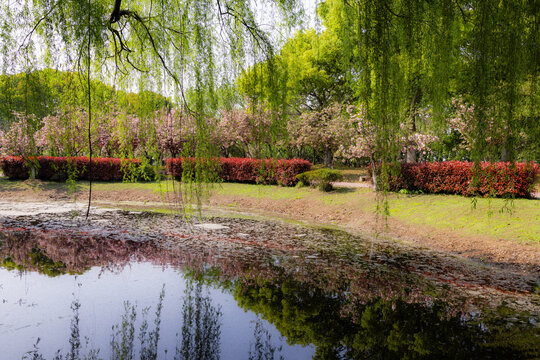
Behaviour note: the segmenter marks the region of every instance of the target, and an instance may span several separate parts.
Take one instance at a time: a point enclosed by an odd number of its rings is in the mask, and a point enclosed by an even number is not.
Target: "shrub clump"
[[[449,161],[445,162],[428,162],[412,164],[402,164],[399,173],[390,175],[389,187],[390,191],[399,191],[403,189],[413,192],[454,194],[469,196],[476,195],[502,197],[530,197],[534,185],[539,171],[539,165],[532,163],[519,163],[503,162],[495,163],[483,162],[479,163],[456,161]]]
[[[297,179],[304,185],[308,186],[317,187],[322,191],[327,192],[333,190],[332,182],[339,181],[343,180],[343,175],[338,171],[325,168],[309,171],[297,175]]]
[[[217,158],[206,160],[198,160],[194,158],[165,159],[166,169],[167,173],[175,177],[175,179],[180,180],[187,174],[193,175],[194,171],[190,171],[198,166],[207,169],[213,170],[220,179],[226,182],[257,183],[258,184],[276,184],[284,186],[294,186],[298,181],[296,177],[298,174],[310,169],[312,165],[309,161],[298,159],[285,160],[267,159],[233,158]]]

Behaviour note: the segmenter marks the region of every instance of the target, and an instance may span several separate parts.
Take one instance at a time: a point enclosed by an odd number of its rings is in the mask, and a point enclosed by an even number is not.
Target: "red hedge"
[[[37,166],[36,178],[43,180],[65,180],[69,175],[73,175],[75,179],[84,180],[90,180],[89,168],[90,162],[89,157],[53,157],[43,156],[35,158],[24,159],[20,157],[8,156],[0,159],[0,166],[4,174],[11,180],[24,180],[29,178],[30,169],[29,162],[35,162]],[[139,159],[97,158],[92,158],[92,180],[101,181],[122,181],[125,175],[129,174],[129,167],[138,166],[142,163]]]
[[[482,162],[477,164],[470,162],[449,161],[445,162],[428,162],[413,164],[401,164],[401,170],[398,175],[392,174],[389,183],[391,191],[398,191],[402,189],[413,191],[422,191],[428,193],[436,193],[457,194],[469,196],[476,194],[483,196],[501,196],[530,197],[539,169],[538,165],[533,163],[516,163],[504,162],[494,163]]]
[[[224,181],[229,182],[261,183],[264,184],[278,184],[286,186],[291,186],[297,183],[296,175],[311,169],[312,164],[308,161],[300,159],[285,160],[265,159],[233,158],[218,158],[211,161],[217,169],[218,176]],[[183,158],[178,158],[174,159],[165,159],[167,173],[172,175],[179,180],[182,176],[183,169],[182,164],[189,160],[192,169],[196,163],[196,159],[191,158],[187,159]]]

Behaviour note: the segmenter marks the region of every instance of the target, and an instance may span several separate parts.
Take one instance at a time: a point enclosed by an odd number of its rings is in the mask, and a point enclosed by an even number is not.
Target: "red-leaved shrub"
[[[90,159],[87,157],[51,157],[47,156],[33,157],[26,159],[19,157],[9,156],[0,159],[0,166],[3,172],[9,179],[13,180],[17,179],[22,180],[28,179],[31,166],[36,169],[36,178],[42,180],[64,180],[69,177],[80,180],[89,180],[91,178],[96,181],[122,181],[133,169],[141,164],[140,159],[100,158],[92,158],[92,164],[91,175],[90,174]]]
[[[507,197],[529,197],[539,171],[539,165],[532,163],[517,163],[505,162],[493,163],[483,162],[479,163],[455,161],[445,162],[428,162],[412,164],[401,164],[401,172],[390,176],[389,187],[391,191],[398,191],[404,189],[411,191],[420,191],[428,193],[434,193],[457,194],[469,196],[473,195]]]
[[[23,158],[14,156],[6,156],[1,158],[0,159],[0,167],[5,176],[12,180],[19,179],[27,179],[29,176],[29,169],[25,165],[25,161]]]
[[[256,183],[265,184],[277,184],[285,186],[294,186],[297,182],[296,175],[311,169],[312,164],[308,161],[300,159],[285,160],[237,158],[217,158],[211,160],[218,175],[223,181],[230,182]],[[196,165],[196,159],[191,158],[187,159],[181,158],[165,159],[167,173],[172,175],[177,179],[181,179],[184,170],[183,163],[189,162],[191,169]]]

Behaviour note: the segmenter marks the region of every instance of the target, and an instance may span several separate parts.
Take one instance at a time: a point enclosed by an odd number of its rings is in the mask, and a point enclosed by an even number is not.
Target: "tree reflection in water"
[[[249,356],[249,360],[274,360],[275,356],[279,355],[279,360],[283,360],[284,359],[283,355],[279,354],[282,350],[282,346],[274,346],[271,340],[271,336],[268,330],[264,326],[261,320],[257,320],[255,323],[254,332],[254,340],[250,346]]]
[[[203,293],[203,282],[199,280],[188,280],[182,307],[183,320],[181,330],[181,337],[176,348],[175,360],[207,360],[220,359],[221,316],[223,315],[219,306],[214,306],[208,294]],[[149,330],[148,313],[150,308],[143,308],[140,314],[142,321],[137,334],[136,323],[138,316],[137,306],[128,301],[124,302],[124,311],[120,323],[113,326],[110,344],[111,348],[111,360],[129,360],[133,359],[148,360],[161,359],[158,349],[163,301],[165,296],[165,289],[163,286],[154,314],[154,328]],[[89,338],[81,339],[79,319],[79,309],[81,305],[78,300],[74,300],[71,307],[73,314],[70,328],[69,351],[64,355],[59,349],[52,360],[103,360],[99,355],[101,349],[88,349]],[[34,348],[23,357],[24,360],[46,360],[39,350],[39,337]],[[167,354],[167,348],[163,352]]]
[[[342,258],[334,254],[313,258],[285,256],[274,257],[272,253],[255,250],[251,253],[215,252],[201,246],[165,250],[150,242],[119,241],[90,236],[75,237],[71,234],[25,232],[11,229],[3,234],[0,227],[0,266],[17,271],[36,271],[52,276],[81,273],[94,266],[115,272],[134,261],[138,261],[189,270],[182,308],[183,321],[179,329],[174,359],[220,359],[222,311],[220,307],[213,304],[204,284],[210,278],[216,287],[233,294],[238,305],[245,310],[254,312],[261,320],[255,324],[254,337],[249,353],[250,359],[273,359],[280,356],[281,349],[272,344],[269,333],[262,325],[264,320],[275,326],[289,344],[314,345],[317,359],[371,359],[494,358],[531,359],[540,358],[540,330],[528,313],[519,314],[504,307],[490,308],[480,311],[477,318],[466,306],[469,298],[462,300],[458,285],[434,289],[431,282],[391,263]],[[163,291],[154,312],[153,328],[146,319],[149,309],[142,309],[142,325],[136,328],[137,308],[127,302],[121,322],[112,329],[111,345],[112,359],[159,359],[158,349]],[[99,350],[81,349],[89,343],[80,339],[78,314],[79,304],[74,302],[69,353],[63,355],[58,353],[54,359],[99,359]],[[27,352],[26,359],[42,359],[37,342],[33,351]],[[251,339],[240,339],[246,344]],[[383,260],[389,254],[380,254]]]
[[[270,282],[263,280],[255,283],[237,282],[234,294],[235,299],[242,308],[253,311],[275,326],[288,342],[303,345],[312,344],[316,346],[314,359],[523,359],[540,359],[540,333],[538,327],[528,323],[527,314],[514,314],[516,322],[511,325],[503,320],[509,314],[508,309],[503,306],[477,317],[467,318],[466,314],[450,315],[444,302],[438,301],[431,303],[409,303],[399,299],[388,301],[381,298],[373,299],[366,303],[350,304],[344,293],[328,293],[323,289],[310,287],[285,276],[281,281]],[[342,315],[347,307],[347,316]]]
[[[208,294],[203,294],[203,285],[201,280],[188,280],[182,308],[183,318],[181,346],[176,349],[175,360],[216,360],[220,358],[221,319],[222,315],[221,308],[214,306]]]

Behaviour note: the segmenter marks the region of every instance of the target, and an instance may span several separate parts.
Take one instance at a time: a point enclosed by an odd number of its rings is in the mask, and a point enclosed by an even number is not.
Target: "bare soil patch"
[[[515,271],[531,272],[536,273],[540,276],[540,246],[510,242],[486,236],[470,236],[425,226],[407,224],[394,218],[387,218],[388,224],[373,213],[343,209],[338,206],[328,205],[323,206],[310,199],[296,199],[289,201],[262,199],[240,198],[236,196],[215,196],[210,199],[210,204],[216,206],[233,205],[234,208],[246,211],[260,212],[274,216],[284,216],[295,220],[321,223],[341,226],[354,232],[360,232],[375,237],[396,240],[406,244],[412,244],[460,256],[487,265],[493,265]]]

